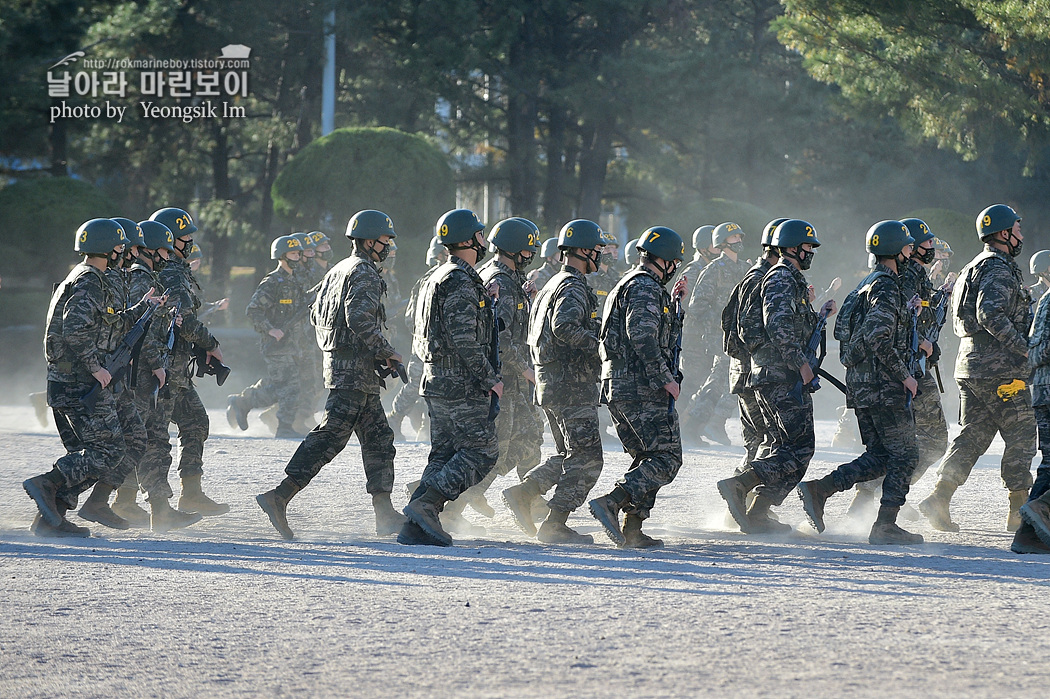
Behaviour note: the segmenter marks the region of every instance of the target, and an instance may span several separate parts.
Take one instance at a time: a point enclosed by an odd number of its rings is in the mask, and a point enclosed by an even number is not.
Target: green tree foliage
[[[77,258],[73,250],[75,232],[83,222],[90,219],[117,216],[117,208],[113,201],[97,188],[85,182],[71,178],[38,177],[22,180],[0,190],[0,231],[4,231],[4,254],[0,256],[0,270],[5,275],[13,274],[40,278],[49,285],[60,281]]]
[[[444,153],[422,136],[385,128],[343,128],[316,140],[298,153],[280,172],[274,182],[272,195],[276,213],[297,229],[320,228],[342,232],[351,215],[362,209],[378,209],[390,215],[397,232],[402,264],[416,272],[422,269],[424,254],[438,216],[456,205],[452,173]]]
[[[904,215],[903,218],[915,217],[925,221],[932,232],[938,237],[949,242],[955,258],[952,265],[957,269],[974,257],[983,249],[983,245],[977,236],[975,222],[978,211],[968,214],[948,209],[928,208],[914,211]]]

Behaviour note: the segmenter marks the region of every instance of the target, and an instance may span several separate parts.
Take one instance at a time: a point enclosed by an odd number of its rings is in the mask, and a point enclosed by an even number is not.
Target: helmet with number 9
[[[987,237],[1000,231],[1012,229],[1014,223],[1022,220],[1015,210],[1004,204],[995,204],[984,209],[978,216],[976,222],[976,227],[979,238],[983,241]]]

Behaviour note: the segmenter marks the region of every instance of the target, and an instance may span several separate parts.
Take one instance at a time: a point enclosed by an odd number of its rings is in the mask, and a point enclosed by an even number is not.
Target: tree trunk
[[[584,139],[580,156],[580,183],[578,205],[578,216],[597,222],[602,211],[602,196],[612,144],[614,116],[602,114],[595,122],[584,129]]]
[[[51,127],[49,137],[51,149],[51,164],[50,171],[53,176],[58,177],[63,177],[68,176],[67,149],[66,123],[64,119],[56,119]]]
[[[215,199],[220,202],[229,202],[231,198],[230,183],[228,167],[229,161],[227,131],[230,118],[224,117],[220,123],[213,126],[214,146],[212,152],[212,167]],[[211,281],[225,291],[229,279],[230,269],[229,253],[230,239],[228,231],[217,231],[212,241],[211,260]]]

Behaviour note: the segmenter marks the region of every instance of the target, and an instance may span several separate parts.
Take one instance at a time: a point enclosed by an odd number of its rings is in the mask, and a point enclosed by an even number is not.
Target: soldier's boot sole
[[[544,522],[539,529],[537,533],[537,538],[540,542],[552,544],[593,544],[595,539],[590,535],[577,532],[566,525],[549,522]]]
[[[1033,527],[1026,520],[1016,533],[1011,545],[1011,551],[1020,554],[1029,554],[1046,555],[1050,554],[1050,546],[1043,542],[1037,535]]]
[[[524,484],[518,484],[502,491],[501,498],[511,513],[516,525],[526,534],[531,537],[537,536],[537,529],[532,518],[532,511],[533,499],[526,497]]]
[[[131,528],[130,522],[116,514],[107,504],[97,505],[86,503],[78,510],[78,516],[85,520],[92,521],[112,529],[122,530],[126,530]]]
[[[868,540],[871,545],[915,545],[924,543],[924,539],[921,535],[909,532],[901,528],[894,523],[884,523],[876,522],[873,526],[869,534]]]
[[[149,528],[151,521],[150,513],[139,507],[134,501],[126,502],[119,499],[110,506],[113,512],[127,521],[132,528]]]
[[[49,538],[89,538],[91,533],[89,528],[76,525],[66,520],[58,527],[54,527],[47,523],[39,512],[35,516],[30,528],[30,530],[35,536]]]
[[[439,542],[443,546],[452,546],[454,540],[442,527],[438,509],[418,499],[409,502],[403,510],[406,517],[417,525],[429,536]]]
[[[375,527],[377,536],[390,536],[398,534],[408,520],[405,516],[392,509],[388,510],[384,508],[375,510]]]
[[[797,488],[797,492],[802,502],[804,511],[810,523],[818,533],[823,533],[826,528],[823,517],[824,513],[824,508],[827,498],[814,492],[810,482],[801,482]]]
[[[1037,499],[1029,502],[1020,508],[1020,515],[1024,522],[1026,522],[1033,528],[1035,533],[1043,543],[1050,545],[1050,507],[1041,499]]]
[[[728,506],[730,515],[740,528],[742,532],[750,533],[750,521],[746,512],[746,500],[747,492],[737,478],[732,477],[718,481],[716,485],[719,493]]]
[[[178,505],[178,509],[184,512],[190,512],[197,513],[203,516],[213,516],[222,515],[230,512],[230,505],[225,503],[219,503],[212,500],[203,493],[186,494],[181,496]]]
[[[397,543],[404,545],[418,545],[444,547],[452,546],[451,544],[435,538],[431,536],[413,521],[409,520],[403,526],[397,536]]]
[[[287,502],[277,496],[276,491],[272,490],[256,496],[256,500],[261,509],[266,513],[272,526],[278,531],[285,540],[293,540],[295,536],[288,523],[286,512]]]
[[[602,526],[615,545],[622,547],[625,543],[625,537],[618,521],[619,509],[608,495],[589,501],[589,509],[593,516]]]
[[[952,521],[950,517],[949,505],[939,498],[932,496],[918,503],[918,509],[922,515],[926,518],[931,526],[938,531],[956,533],[960,531],[959,526]]]
[[[45,475],[40,475],[23,482],[23,487],[28,496],[36,502],[39,511],[44,520],[53,527],[59,527],[64,519],[57,509],[56,498],[58,486]]]

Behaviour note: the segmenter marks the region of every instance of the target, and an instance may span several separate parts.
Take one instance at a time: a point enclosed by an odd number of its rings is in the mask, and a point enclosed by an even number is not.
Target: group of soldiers
[[[318,231],[276,238],[270,249],[277,266],[259,285],[246,311],[261,340],[268,375],[228,401],[229,423],[246,430],[249,410],[276,405],[276,437],[302,439],[278,484],[256,500],[283,538],[295,538],[287,517],[290,502],[357,434],[378,535],[395,535],[402,544],[451,546],[453,533],[471,533],[464,507],[493,516],[485,494],[498,476],[515,472],[518,482],[502,490],[501,497],[521,530],[547,544],[593,543],[592,537],[568,527],[568,516],[585,504],[616,546],[644,549],[663,545],[641,530],[661,488],[674,481],[683,459],[677,400],[685,398],[688,431],[725,443],[725,419],[738,410],[746,453],[735,473],[716,484],[734,522],[748,535],[789,531],[772,510],[796,489],[811,525],[821,533],[829,497],[858,486],[852,513],[865,513],[881,485],[881,500],[868,540],[873,544],[917,544],[924,539],[896,524],[912,484],[944,455],[934,492],[917,506],[936,530],[959,531],[949,514],[950,499],[998,431],[1006,443],[1001,474],[1009,493],[1013,551],[1050,554],[1050,466],[1041,465],[1034,483],[1029,469],[1037,444],[1050,445],[1050,336],[1045,302],[1036,310],[1014,258],[1021,253],[1020,216],[999,203],[980,213],[975,224],[985,250],[960,272],[959,284],[934,285],[940,242],[919,218],[878,222],[865,235],[873,269],[846,298],[833,326],[845,383],[821,368],[826,326],[839,309],[834,299],[821,303],[805,276],[820,245],[814,226],[800,219],[774,219],[761,231],[761,257],[753,264],[743,256],[745,233],[735,222],[697,228],[689,264],[681,235],[664,226],[651,227],[626,245],[627,271],[620,272],[617,240],[591,220],[573,219],[542,245],[536,224],[514,216],[486,229],[470,209],[453,209],[439,218],[427,255],[429,268],[405,301],[412,351],[407,363],[390,341],[387,280],[396,231],[390,217],[376,210],[358,211],[346,226],[353,253],[334,265],[328,237]],[[23,484],[41,510],[33,529],[42,535],[85,535],[64,516],[93,484],[80,516],[112,527],[142,524],[134,492],[146,491],[155,529],[174,528],[227,510],[200,491],[201,457],[208,421],[186,370],[191,356],[206,367],[222,361],[218,344],[199,319],[199,292],[186,261],[196,226],[182,209],[161,209],[147,222],[95,219],[78,230],[75,249],[85,257],[53,296],[47,328],[48,398],[68,452],[51,470]],[[804,480],[816,447],[812,395],[822,378],[842,389],[858,423],[865,453],[820,479]],[[420,396],[425,402],[432,450],[402,512],[393,507],[395,437]],[[954,373],[961,395],[961,433],[950,445],[935,374],[950,302],[953,328],[962,341]],[[609,421],[633,463],[607,494],[589,499],[603,468],[603,441]],[[183,492],[178,511],[168,507],[169,421],[181,430]],[[105,365],[150,312],[154,315],[128,369],[110,372]],[[320,422],[303,437],[294,424],[309,420],[322,394],[318,375],[328,392]],[[404,380],[387,414],[380,399],[386,377]],[[1034,255],[1031,269],[1050,279],[1050,252]],[[554,439],[555,452],[541,462],[544,420]],[[89,408],[83,396],[101,387]]]

